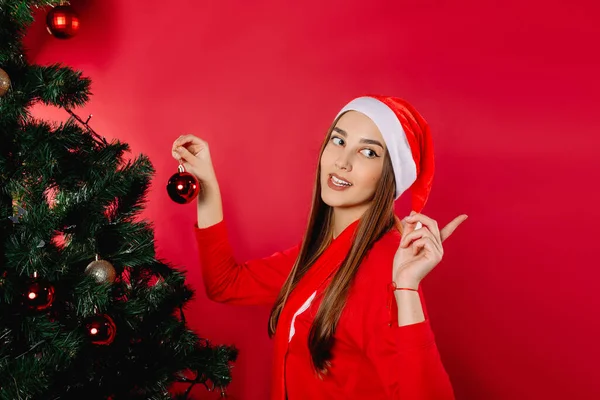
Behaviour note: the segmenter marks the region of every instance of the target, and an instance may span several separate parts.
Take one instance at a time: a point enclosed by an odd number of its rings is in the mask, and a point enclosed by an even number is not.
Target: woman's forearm
[[[197,199],[197,222],[199,228],[205,228],[214,225],[223,220],[223,208],[220,190],[217,180],[214,181],[201,183],[201,191]]]
[[[422,306],[419,292],[408,290],[397,290],[394,292],[398,309],[398,326],[404,326],[419,323],[425,321],[425,315]]]

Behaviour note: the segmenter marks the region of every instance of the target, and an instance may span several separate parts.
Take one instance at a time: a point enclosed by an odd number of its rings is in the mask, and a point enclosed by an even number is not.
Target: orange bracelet
[[[418,292],[418,289],[408,288],[401,287],[397,287],[396,283],[393,280],[390,284],[390,290],[393,291],[398,290],[402,290],[413,291]]]
[[[392,304],[394,297],[394,291],[397,290],[402,290],[413,291],[418,293],[418,289],[400,287],[400,289],[393,280],[388,286],[388,295],[387,304],[389,323],[390,328],[393,325],[394,319],[392,315]]]

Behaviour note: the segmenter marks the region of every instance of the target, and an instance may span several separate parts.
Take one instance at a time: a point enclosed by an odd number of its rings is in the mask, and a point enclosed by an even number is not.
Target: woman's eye
[[[369,158],[373,158],[378,157],[377,153],[374,151],[370,149],[365,149],[362,151],[365,156]]]
[[[341,145],[343,145],[344,142],[343,139],[339,138],[340,137],[333,136],[331,140],[332,140],[334,144]]]

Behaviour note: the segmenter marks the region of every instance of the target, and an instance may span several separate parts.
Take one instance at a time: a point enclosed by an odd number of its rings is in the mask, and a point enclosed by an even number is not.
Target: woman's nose
[[[335,166],[340,169],[347,170],[345,171],[350,171],[351,169],[351,165],[347,157],[339,157],[335,162]]]

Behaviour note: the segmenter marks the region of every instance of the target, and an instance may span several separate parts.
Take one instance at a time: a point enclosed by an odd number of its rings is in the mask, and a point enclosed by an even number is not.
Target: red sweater
[[[346,399],[453,400],[454,396],[450,381],[441,361],[427,315],[422,292],[420,293],[426,318],[425,322],[399,327],[397,323],[397,308],[395,297],[387,290],[392,278],[392,266],[394,255],[399,245],[400,233],[396,230],[391,230],[375,243],[360,266],[350,290],[347,301],[336,329],[331,364],[328,375],[322,380],[317,377],[312,366],[307,343],[309,330],[327,286],[351,245],[359,221],[355,221],[338,236],[310,269],[290,295],[279,320],[275,337],[271,400],[291,400]],[[201,229],[195,227],[205,287],[209,298],[218,302],[239,305],[263,305],[272,306],[299,253],[300,244],[265,258],[241,263],[236,262],[228,238],[225,222],[220,222],[210,227]]]

